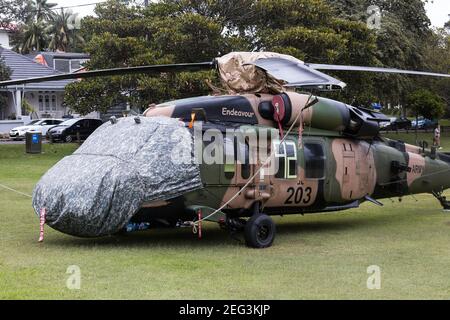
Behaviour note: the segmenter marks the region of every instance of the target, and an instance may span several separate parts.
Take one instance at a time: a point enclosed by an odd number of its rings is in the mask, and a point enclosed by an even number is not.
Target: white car
[[[380,122],[379,127],[382,128],[382,129],[392,125],[393,121],[394,123],[396,119],[395,117],[389,117],[389,123],[388,121],[384,122]]]
[[[10,138],[15,140],[24,139],[26,132],[35,132],[33,133],[40,132],[44,137],[48,130],[54,126],[60,124],[65,120],[59,119],[37,119],[39,120],[34,120],[27,124],[28,125],[18,127],[11,129],[9,134]]]

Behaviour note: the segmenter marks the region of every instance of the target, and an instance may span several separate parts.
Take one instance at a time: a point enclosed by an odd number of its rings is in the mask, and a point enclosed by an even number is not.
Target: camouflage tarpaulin
[[[151,118],[140,117],[141,124],[137,124],[133,118],[121,118],[114,124],[107,122],[97,129],[74,154],[65,157],[47,172],[36,185],[33,194],[33,207],[38,214],[41,208],[47,209],[46,223],[53,228],[62,232],[78,236],[101,236],[115,233],[125,226],[130,219],[138,210],[143,202],[171,199],[184,193],[201,187],[199,166],[193,162],[193,137],[187,128],[177,120],[163,117]],[[180,155],[185,157],[180,162]]]
[[[230,93],[261,92],[273,92],[277,93],[283,91],[282,82],[275,79],[262,70],[251,63],[259,59],[274,57],[280,57],[286,59],[290,59],[301,62],[289,56],[271,52],[232,52],[217,59],[219,73],[223,84]]]

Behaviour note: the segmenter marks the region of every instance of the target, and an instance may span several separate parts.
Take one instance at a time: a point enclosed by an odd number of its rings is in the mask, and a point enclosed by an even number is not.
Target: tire
[[[68,143],[72,142],[72,140],[73,140],[71,135],[67,135],[64,139],[64,141]]]
[[[266,248],[271,246],[273,242],[275,237],[276,229],[275,225],[272,219],[268,216],[264,214],[254,214],[246,223],[244,231],[245,240],[247,247],[258,248]]]

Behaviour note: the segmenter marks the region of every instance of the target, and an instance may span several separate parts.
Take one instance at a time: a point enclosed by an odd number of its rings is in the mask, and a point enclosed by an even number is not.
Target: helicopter
[[[370,67],[315,64],[308,64],[291,56],[268,52],[232,52],[209,62],[145,66],[110,69],[0,82],[0,86],[23,85],[27,83],[128,74],[155,74],[216,69],[228,94],[195,97],[150,105],[142,115],[120,118],[113,117],[96,130],[73,154],[62,159],[43,176],[34,189],[32,205],[42,222],[61,232],[80,237],[96,237],[157,227],[191,227],[198,237],[202,237],[202,222],[215,222],[233,234],[243,232],[246,245],[253,248],[268,248],[274,243],[276,231],[272,215],[305,214],[341,211],[359,207],[365,201],[382,207],[382,199],[429,192],[439,200],[444,209],[450,209],[450,203],[442,194],[450,185],[450,154],[385,138],[380,135],[380,124],[390,120],[380,112],[313,95],[313,91],[342,90],[347,84],[318,70],[356,71],[442,77],[450,78],[449,74]]]

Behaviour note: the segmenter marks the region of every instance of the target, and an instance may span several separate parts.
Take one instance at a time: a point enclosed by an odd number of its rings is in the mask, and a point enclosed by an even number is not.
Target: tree
[[[333,6],[340,17],[357,21],[366,21],[369,16],[367,9],[371,4],[379,7],[381,11],[381,20],[380,29],[372,31],[376,38],[376,57],[381,66],[403,69],[420,70],[427,70],[427,60],[424,45],[433,33],[430,27],[430,22],[427,16],[423,1],[419,0],[328,0]],[[374,93],[378,99],[385,103],[404,104],[407,94],[416,87],[417,79],[409,76],[380,74],[374,78],[376,84]]]
[[[47,45],[48,41],[48,37],[46,31],[46,24],[42,21],[31,21],[19,27],[19,31],[16,35],[14,41],[15,45],[14,48],[22,54],[31,52],[32,51],[39,51],[45,49]]]
[[[448,73],[450,70],[450,33],[443,28],[439,29],[436,29],[434,33],[430,36],[425,44],[425,51],[424,55],[428,66],[427,69],[436,72]],[[422,78],[417,80],[417,87],[426,88],[442,97],[446,104],[446,115],[450,117],[450,79],[444,78]]]
[[[31,19],[35,21],[47,21],[51,20],[54,14],[55,13],[51,10],[58,4],[54,3],[48,3],[47,0],[34,0],[34,2],[30,2],[28,11],[29,13],[29,19]]]
[[[65,11],[62,9],[58,14],[53,11],[56,4],[47,2],[47,0],[35,0],[28,2],[24,10],[24,15],[23,20],[20,20],[16,31],[13,36],[13,41],[14,49],[21,53],[28,53],[31,51],[38,51],[46,49],[53,51],[59,50],[63,51],[74,50],[80,51],[80,49],[84,44],[84,40],[77,30],[76,21],[77,16],[70,11]]]
[[[13,24],[21,21],[25,21],[27,8],[27,0],[0,0],[0,27],[7,29],[15,28]]]
[[[441,117],[445,112],[445,104],[442,99],[442,98],[430,91],[425,89],[420,89],[415,91],[407,96],[407,105],[416,115],[416,116],[420,115],[428,119],[436,119]]]
[[[159,16],[154,16],[154,9],[162,4],[151,4],[145,9],[127,6],[116,1],[110,1],[96,7],[97,18],[89,17],[82,20],[82,33],[89,40],[84,48],[92,57],[85,67],[92,69],[197,61],[210,61],[223,52],[225,46],[221,33],[222,29],[220,24],[211,18],[190,13],[181,13]],[[215,72],[201,72],[197,73],[165,74],[158,76],[133,75],[85,80],[66,86],[64,104],[80,113],[84,114],[94,110],[103,111],[116,104],[128,102],[131,107],[143,111],[151,102],[160,102],[165,100],[205,94],[211,91],[205,82],[205,78],[213,82]]]
[[[366,64],[377,65],[375,37],[363,23],[335,18],[333,9],[323,0],[287,0],[279,1],[259,0],[163,0],[144,8],[125,5],[117,1],[110,1],[97,5],[95,11],[98,17],[88,17],[82,20],[82,33],[87,42],[85,49],[92,57],[86,67],[93,69],[143,65],[148,64],[208,61],[231,51],[273,50],[313,62],[329,62],[347,64]],[[81,113],[86,113],[96,106],[107,107],[100,100],[103,95],[87,95],[90,82],[93,90],[100,92],[101,85],[118,104],[124,99],[134,107],[144,109],[149,103],[205,94],[211,91],[204,81],[212,82],[216,80],[214,72],[167,74],[152,77],[139,75],[101,79],[97,81],[85,80],[66,87],[66,104]],[[360,74],[352,78],[343,76],[351,89],[345,93],[350,101],[356,95],[361,100],[369,100],[367,86],[370,86],[370,76]]]
[[[252,39],[257,50],[266,50],[289,54],[300,59],[313,63],[347,64],[376,66],[380,64],[376,56],[376,37],[362,22],[343,19],[336,16],[334,10],[326,1],[314,0],[289,0],[277,1],[264,0],[255,2],[255,20],[251,29],[254,30],[255,35]],[[368,105],[371,101],[373,92],[372,81],[373,75],[357,73],[337,73],[333,74],[348,84],[347,89],[338,94],[327,94],[331,97],[343,100],[349,103],[358,101],[362,104]]]
[[[77,33],[76,26],[76,21],[77,15],[72,13],[70,10],[66,11],[62,10],[58,13],[52,14],[49,21],[49,26],[47,26],[45,30],[48,35],[50,39],[48,46],[48,49],[54,51],[58,50],[66,52],[71,50],[71,48],[84,43],[84,39],[81,35]]]

